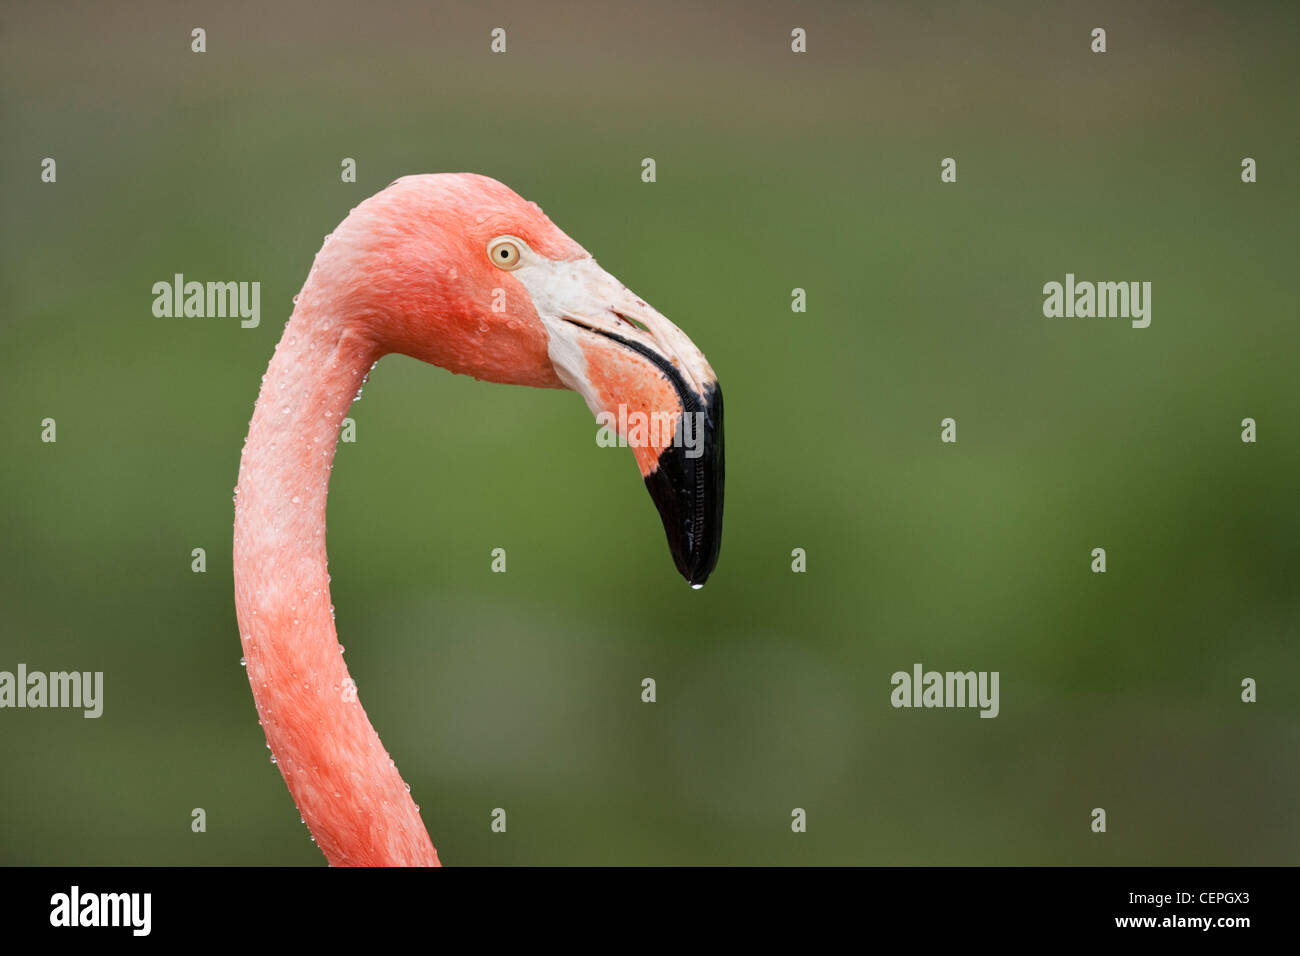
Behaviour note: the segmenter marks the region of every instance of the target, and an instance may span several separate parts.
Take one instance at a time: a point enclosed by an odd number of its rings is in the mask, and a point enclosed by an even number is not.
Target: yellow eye
[[[496,267],[506,270],[513,270],[521,264],[521,242],[513,237],[503,236],[491,241],[488,245],[488,256]]]

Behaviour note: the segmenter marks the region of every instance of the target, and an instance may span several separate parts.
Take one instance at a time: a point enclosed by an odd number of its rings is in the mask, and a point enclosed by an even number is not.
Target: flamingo
[[[677,569],[692,587],[701,587],[716,565],[720,546],[724,477],[722,395],[710,363],[680,329],[614,278],[542,212],[499,181],[480,175],[446,173],[403,177],[357,206],[325,241],[314,261],[261,386],[239,465],[233,541],[234,589],[245,667],[267,744],[307,827],[330,865],[439,865],[438,855],[404,781],[369,720],[343,659],[331,605],[325,536],[328,482],[342,421],[370,370],[384,354],[398,353],[489,382],[576,390],[596,416],[632,411],[669,417],[672,432],[629,444],[660,516]],[[699,441],[683,440],[694,422]]]

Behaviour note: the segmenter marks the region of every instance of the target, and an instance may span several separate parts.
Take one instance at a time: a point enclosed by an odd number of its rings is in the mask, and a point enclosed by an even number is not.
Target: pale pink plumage
[[[385,353],[398,352],[489,381],[545,387],[580,387],[592,405],[624,398],[647,405],[667,391],[665,374],[640,353],[615,348],[588,327],[563,328],[571,363],[563,380],[552,355],[557,326],[544,324],[524,285],[489,261],[483,249],[493,236],[520,237],[544,264],[590,259],[585,251],[550,222],[540,210],[494,180],[468,173],[407,177],[359,205],[327,240],[316,259],[265,376],[241,460],[234,532],[235,598],[248,675],[267,742],[303,818],[331,865],[438,865],[438,857],[401,775],[368,719],[341,654],[331,608],[325,537],[328,483],[342,420],[372,365]],[[676,328],[620,286],[610,293],[621,310],[589,320],[617,324],[622,334],[654,343],[665,338],[685,356],[672,361],[695,381],[716,381],[704,360]],[[661,327],[652,339],[621,317],[636,308]],[[660,449],[638,454],[643,473],[654,472]],[[596,266],[583,264],[601,291],[614,289]],[[505,312],[492,311],[494,292],[507,290]]]

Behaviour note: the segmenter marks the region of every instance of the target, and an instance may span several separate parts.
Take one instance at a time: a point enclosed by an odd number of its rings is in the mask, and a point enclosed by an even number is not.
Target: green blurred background
[[[707,588],[692,593],[677,575],[629,451],[597,448],[594,424],[578,395],[488,386],[395,356],[382,361],[355,410],[358,442],[341,446],[331,491],[329,541],[340,636],[369,714],[404,774],[446,864],[1205,864],[1296,863],[1300,847],[1297,361],[1297,6],[1168,3],[1051,5],[567,3],[563,6],[471,3],[5,5],[0,26],[3,191],[0,467],[0,668],[104,670],[105,711],[0,711],[0,863],[323,864],[264,746],[240,658],[230,578],[231,491],[259,380],[322,238],[361,200],[405,173],[468,170],[498,177],[529,199],[702,346],[726,388],[728,479],[723,557]],[[1001,671],[1001,715],[891,709],[889,675],[913,665]],[[1153,321],[1044,319],[1040,287],[1070,271],[1082,279],[1152,281]],[[153,318],[151,285],[173,276],[262,282],[262,321]],[[488,573],[493,547],[508,549],[508,574]],[[508,54],[487,51],[494,26],[508,29]],[[1089,573],[1091,548],[1107,548],[1109,572]],[[1091,808],[1107,808],[1109,833],[1090,833]],[[1240,183],[1243,156],[1259,161],[1259,183]],[[939,183],[940,159],[957,159],[958,183]],[[808,30],[808,54],[789,52],[793,26]],[[1108,53],[1089,52],[1092,27],[1108,29]],[[957,445],[939,443],[944,416],[958,420]],[[58,420],[58,444],[39,442],[42,418]],[[808,810],[808,833],[790,833],[791,808]],[[1259,703],[1239,702],[1245,676],[1259,681]],[[1257,445],[1239,441],[1245,416],[1260,423]],[[644,676],[658,680],[658,703],[640,703]],[[39,182],[44,156],[57,159],[57,184]],[[207,53],[190,53],[192,27],[207,29]],[[508,810],[508,833],[490,832],[492,808]],[[357,159],[358,183],[340,182],[342,158]],[[792,288],[807,289],[808,313],[790,312]],[[190,572],[193,547],[207,549],[208,573]],[[790,573],[794,547],[807,549],[808,573]],[[657,159],[658,182],[640,182],[644,156]],[[193,807],[207,810],[207,833],[190,832]]]

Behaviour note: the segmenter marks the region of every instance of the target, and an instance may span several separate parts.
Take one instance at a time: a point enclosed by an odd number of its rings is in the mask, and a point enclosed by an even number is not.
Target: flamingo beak
[[[643,478],[660,515],[675,565],[692,588],[701,588],[716,566],[720,551],[725,471],[723,428],[723,396],[716,379],[698,398],[699,408],[687,413],[698,416],[697,436],[701,443],[701,454],[693,459],[688,454],[688,443],[674,444],[660,454],[657,468]]]
[[[588,258],[527,263],[515,273],[527,288],[549,335],[548,353],[562,382],[582,395],[599,422],[633,450],[647,488],[659,512],[676,568],[693,588],[702,587],[716,565],[720,551],[725,472],[722,393],[715,373],[698,348],[679,328]]]

